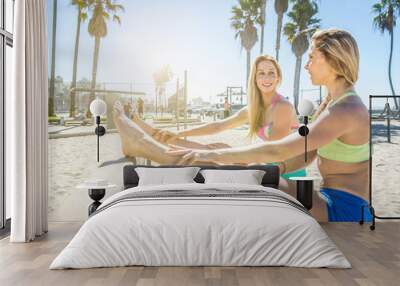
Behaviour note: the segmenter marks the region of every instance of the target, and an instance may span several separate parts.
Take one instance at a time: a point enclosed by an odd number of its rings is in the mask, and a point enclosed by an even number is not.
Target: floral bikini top
[[[270,136],[271,136],[272,130],[273,122],[269,122],[269,123],[259,128],[258,133],[257,131],[257,136],[261,139],[265,141],[267,141]],[[285,100],[285,99],[282,95],[278,94],[275,96],[274,96],[271,102],[271,107],[274,108],[278,102]],[[291,127],[292,131],[293,129],[297,129],[299,126],[298,124],[295,124]]]

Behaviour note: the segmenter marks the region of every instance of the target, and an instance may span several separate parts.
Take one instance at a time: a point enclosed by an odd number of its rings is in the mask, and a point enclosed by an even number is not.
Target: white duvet
[[[50,265],[50,269],[103,267],[135,265],[157,266],[274,266],[351,268],[350,264],[317,222],[309,215],[290,205],[256,198],[186,198],[156,198],[119,202],[104,209],[87,220],[72,240]],[[261,186],[230,184],[192,184],[135,187],[116,194],[105,200],[99,209],[121,197],[133,192],[180,190],[196,190],[200,191],[211,188],[219,190],[261,190],[287,197],[296,202],[294,198],[278,190]]]

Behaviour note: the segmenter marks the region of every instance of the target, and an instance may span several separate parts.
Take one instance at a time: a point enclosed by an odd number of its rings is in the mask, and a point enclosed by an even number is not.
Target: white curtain
[[[14,43],[13,51],[14,55],[13,90],[12,95],[6,98],[7,109],[6,114],[6,153],[7,151],[6,162],[8,170],[6,180],[11,191],[11,231],[10,242],[26,242],[30,241],[46,232],[48,228],[47,215],[48,173],[48,160],[47,156],[48,142],[47,119],[48,105],[47,41],[45,0],[20,0],[15,2]]]

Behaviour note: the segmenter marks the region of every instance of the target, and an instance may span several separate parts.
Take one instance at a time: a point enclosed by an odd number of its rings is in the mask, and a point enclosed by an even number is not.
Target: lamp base
[[[301,136],[303,136],[303,137],[308,135],[309,131],[308,127],[305,125],[303,125],[299,127],[298,131]]]
[[[102,125],[101,127],[100,125],[96,127],[95,130],[95,134],[99,136],[103,136],[106,132],[106,130]]]

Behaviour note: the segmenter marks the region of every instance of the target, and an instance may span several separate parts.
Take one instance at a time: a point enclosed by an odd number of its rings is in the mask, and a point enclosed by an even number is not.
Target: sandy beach
[[[66,138],[49,139],[49,221],[83,221],[87,219],[87,207],[93,201],[88,197],[87,190],[77,189],[77,185],[91,178],[104,178],[118,187],[107,190],[106,197],[122,190],[122,167],[130,162],[124,159],[121,151],[119,133],[108,133],[100,139],[100,166],[96,161],[96,136],[92,135],[68,137],[72,134],[81,133],[93,130],[95,127],[78,127],[56,133],[63,134]],[[384,216],[400,216],[400,163],[397,156],[400,152],[400,121],[392,122],[392,143],[386,143],[386,126],[384,121],[375,121],[373,125],[373,202],[377,215]],[[223,142],[235,146],[247,145],[251,143],[246,137],[247,131],[246,127],[242,127],[205,137],[188,138],[202,143]],[[307,170],[308,174],[314,176],[320,176],[314,162]],[[145,160],[139,157],[136,164],[145,164]],[[177,130],[174,128],[167,128],[171,130]],[[57,129],[52,127],[53,131]]]

